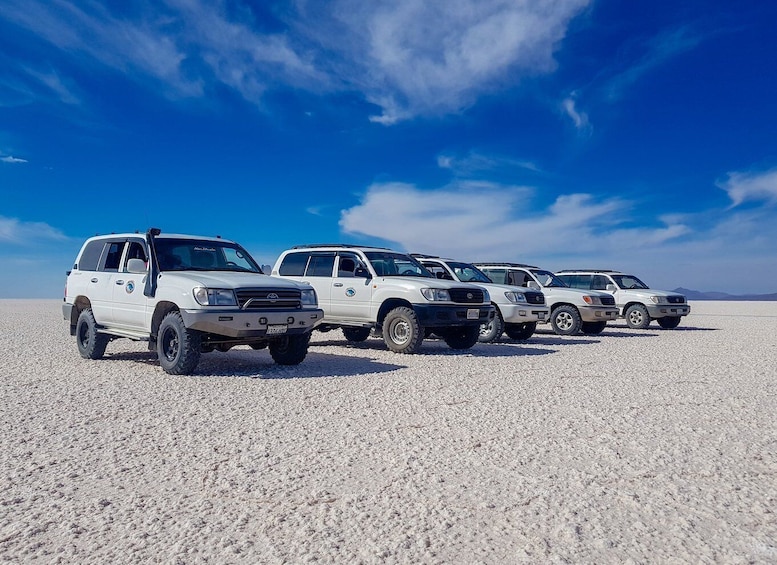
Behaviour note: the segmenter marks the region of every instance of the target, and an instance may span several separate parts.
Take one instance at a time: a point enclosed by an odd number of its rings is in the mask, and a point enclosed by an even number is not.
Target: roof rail
[[[442,259],[439,256],[422,253],[411,253],[409,254],[411,257],[418,258],[438,259]]]
[[[532,265],[524,264],[520,263],[502,262],[483,262],[473,261],[472,263],[476,266],[505,266],[509,267],[530,268],[538,269],[539,267]]]
[[[352,248],[375,249],[386,249],[388,248],[363,245],[357,245],[337,243],[319,243],[315,244],[310,244],[294,245],[291,249],[321,248],[329,247],[336,248]]]
[[[582,272],[603,273],[618,273],[622,272],[618,270],[606,269],[566,269],[557,272]]]

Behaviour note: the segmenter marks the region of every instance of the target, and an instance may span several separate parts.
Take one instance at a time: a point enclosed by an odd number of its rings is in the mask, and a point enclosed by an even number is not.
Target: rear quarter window
[[[100,241],[94,241],[87,243],[81,254],[77,265],[78,269],[85,271],[97,271],[100,258],[106,241]]]
[[[279,268],[279,275],[284,276],[303,276],[310,254],[308,253],[289,253],[283,259]]]

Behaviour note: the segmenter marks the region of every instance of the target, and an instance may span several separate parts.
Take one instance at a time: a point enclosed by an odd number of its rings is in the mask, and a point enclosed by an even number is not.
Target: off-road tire
[[[601,333],[605,329],[606,325],[606,321],[598,321],[594,322],[582,322],[581,328],[582,334],[592,335],[596,335]]]
[[[370,328],[356,327],[343,327],[342,330],[346,340],[350,342],[363,342],[369,337],[371,329]]]
[[[629,327],[633,329],[646,329],[650,324],[651,320],[646,307],[641,304],[633,304],[627,308],[624,316]]]
[[[77,346],[80,354],[83,358],[95,360],[102,358],[105,352],[107,345],[111,337],[105,334],[98,333],[97,329],[97,325],[91,308],[86,308],[80,312],[76,325],[76,334]]]
[[[456,350],[465,350],[470,348],[477,343],[480,335],[480,325],[469,325],[465,326],[455,327],[446,330],[443,335],[443,339],[450,348]]]
[[[582,323],[578,310],[572,306],[566,305],[562,305],[552,311],[551,316],[551,324],[555,333],[559,335],[563,335],[567,336],[577,334],[580,330]]]
[[[382,333],[384,341],[389,349],[397,353],[410,354],[414,353],[421,347],[425,332],[413,310],[407,307],[397,307],[390,311],[386,316],[382,324]]]
[[[503,333],[505,327],[503,319],[498,309],[497,308],[495,314],[492,320],[479,326],[479,330],[478,341],[485,343],[493,342],[499,339]]]
[[[201,334],[197,331],[186,328],[180,313],[176,311],[171,311],[163,318],[158,330],[157,339],[157,352],[160,365],[165,372],[176,375],[187,375],[192,373],[200,360],[201,350]]]
[[[530,338],[536,330],[537,322],[527,322],[519,324],[507,324],[505,328],[505,333],[510,339],[517,340],[525,340]]]
[[[269,351],[274,361],[280,365],[296,365],[300,363],[305,359],[308,349],[310,338],[310,331],[303,334],[288,335],[278,339],[273,339],[269,344]]]
[[[666,329],[673,329],[677,327],[681,321],[681,317],[669,316],[671,317],[667,317],[659,318],[657,320],[661,328]]]

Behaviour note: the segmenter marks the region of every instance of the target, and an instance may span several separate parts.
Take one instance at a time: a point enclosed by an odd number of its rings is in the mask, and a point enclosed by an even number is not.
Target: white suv
[[[153,227],[145,234],[115,234],[90,238],[83,245],[72,268],[68,273],[62,310],[82,358],[101,359],[110,340],[122,338],[148,342],[149,350],[156,350],[162,369],[171,374],[193,373],[202,352],[225,351],[236,345],[248,345],[255,349],[269,348],[272,358],[279,364],[292,365],[300,363],[306,356],[311,330],[323,319],[323,311],[318,308],[315,290],[310,286],[267,276],[245,250],[236,243],[220,238],[165,234]]]
[[[563,270],[558,272],[558,276],[566,283],[575,288],[600,290],[612,294],[619,309],[620,317],[625,318],[627,325],[632,328],[639,329],[647,328],[652,320],[656,320],[663,329],[672,329],[678,327],[682,316],[688,315],[691,309],[684,295],[678,293],[652,289],[635,276],[612,270]]]
[[[491,297],[492,303],[496,309],[494,319],[489,323],[481,325],[479,342],[492,342],[498,339],[504,331],[511,339],[524,340],[533,335],[538,321],[542,322],[548,319],[549,309],[545,304],[545,298],[541,291],[493,283],[485,274],[472,264],[419,254],[412,254],[434,275],[441,279],[475,283],[487,289]]]
[[[585,292],[577,289],[570,288],[551,272],[534,266],[515,263],[475,263],[491,280],[497,283],[531,288],[542,290],[550,310],[549,320],[555,333],[561,335],[573,335],[579,332],[586,334],[599,334],[605,329],[607,321],[617,319],[618,310],[611,295],[604,293],[592,291]]]
[[[442,337],[452,349],[468,349],[478,342],[480,325],[488,322],[495,316],[488,291],[476,285],[438,280],[413,257],[390,249],[336,244],[332,245],[303,245],[284,251],[273,266],[272,274],[312,285],[316,290],[325,320],[317,329],[325,331],[341,327],[347,340],[357,342],[366,340],[372,330],[380,331],[388,348],[397,353],[415,353],[419,348],[424,338],[432,332]]]

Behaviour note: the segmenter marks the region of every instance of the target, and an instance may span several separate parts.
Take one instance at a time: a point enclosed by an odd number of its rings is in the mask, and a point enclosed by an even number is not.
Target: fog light
[[[519,311],[519,315],[522,316],[526,316],[526,311],[520,310]]]

